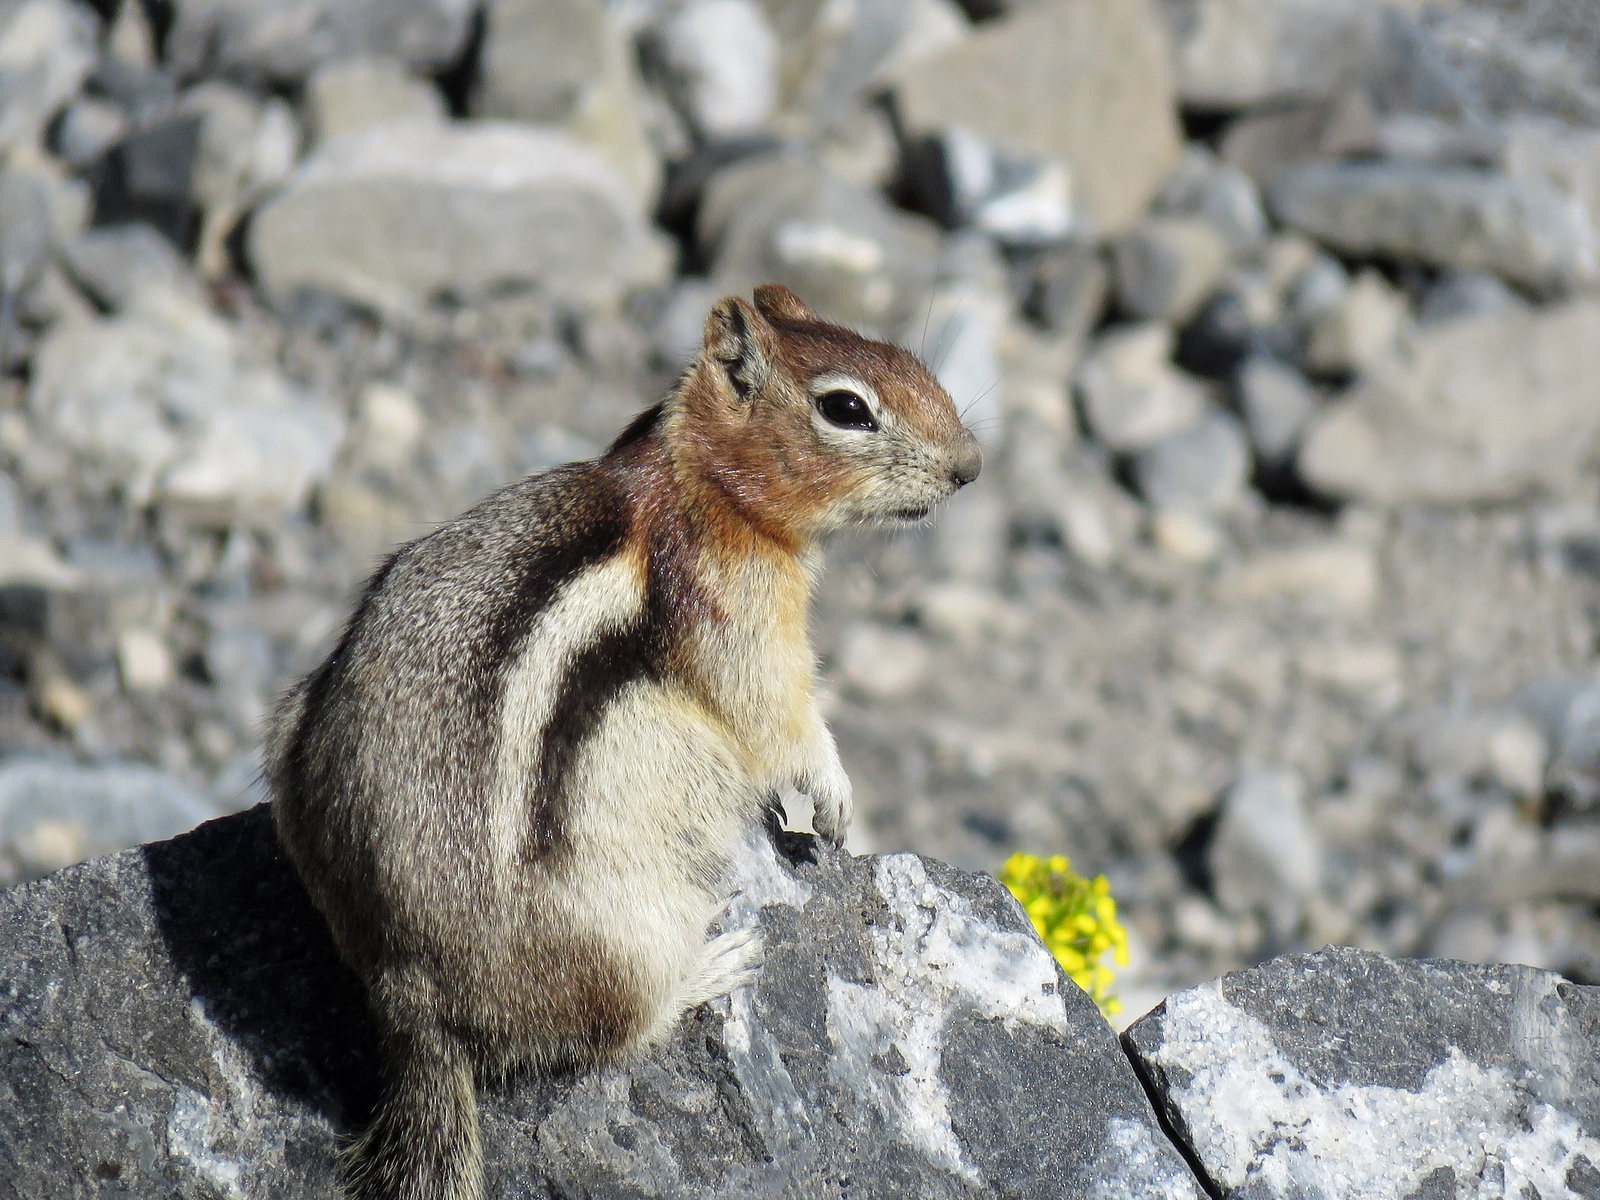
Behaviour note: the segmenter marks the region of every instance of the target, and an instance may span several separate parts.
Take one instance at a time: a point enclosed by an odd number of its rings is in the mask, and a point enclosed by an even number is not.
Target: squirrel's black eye
[[[817,409],[831,424],[845,428],[876,430],[878,426],[864,400],[854,392],[842,389],[836,389],[825,393],[816,399]]]

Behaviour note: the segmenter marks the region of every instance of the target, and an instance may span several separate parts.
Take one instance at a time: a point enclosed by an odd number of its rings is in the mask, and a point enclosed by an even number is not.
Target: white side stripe
[[[491,817],[497,866],[506,867],[518,858],[526,833],[526,788],[537,766],[544,728],[550,718],[564,677],[572,659],[602,634],[622,626],[639,613],[643,603],[643,579],[639,561],[625,551],[583,571],[563,587],[534,625],[517,661],[507,671],[501,705],[502,723]]]

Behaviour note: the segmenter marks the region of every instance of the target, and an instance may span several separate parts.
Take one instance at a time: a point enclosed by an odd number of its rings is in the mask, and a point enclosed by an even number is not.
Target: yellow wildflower
[[[999,877],[1023,907],[1035,929],[1067,974],[1097,1003],[1104,1015],[1111,1016],[1121,1011],[1121,1003],[1109,993],[1114,973],[1098,961],[1109,949],[1118,965],[1127,965],[1126,933],[1116,918],[1116,907],[1103,874],[1089,881],[1074,872],[1066,856],[1055,855],[1046,860],[1032,854],[1013,854],[1002,869]]]

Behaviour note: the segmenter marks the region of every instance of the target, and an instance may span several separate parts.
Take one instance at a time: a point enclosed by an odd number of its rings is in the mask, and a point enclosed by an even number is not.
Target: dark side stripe
[[[626,535],[625,511],[619,502],[610,512],[581,514],[588,518],[558,543],[530,547],[511,599],[496,612],[474,654],[482,656],[469,675],[476,681],[469,699],[470,726],[454,732],[461,739],[481,740],[484,785],[489,787],[499,753],[499,741],[504,724],[503,698],[506,675],[520,656],[537,620],[554,602],[559,593],[581,573],[619,552]],[[562,792],[546,785],[542,761],[526,794],[528,836],[523,854],[531,859],[549,851],[562,841],[567,810]],[[560,721],[565,702],[565,683],[552,710],[552,720]]]
[[[485,674],[494,676],[495,693],[491,698],[498,711],[499,693],[506,670],[512,665],[538,617],[550,607],[559,592],[582,571],[612,556],[620,549],[626,533],[625,514],[620,504],[608,512],[595,514],[591,520],[556,544],[530,545],[515,564],[516,583],[509,597],[493,613],[480,644],[471,650]]]
[[[642,441],[652,433],[660,422],[665,409],[664,401],[651,406],[638,414],[614,441],[609,448],[608,455],[614,455],[620,450],[631,446]]]
[[[534,860],[560,844],[571,799],[571,776],[584,744],[593,736],[606,712],[628,686],[639,680],[660,681],[666,676],[675,641],[685,627],[708,619],[712,610],[697,584],[691,564],[695,551],[693,535],[677,520],[669,520],[652,536],[643,610],[628,624],[603,634],[576,654],[564,673],[544,735],[530,800],[530,836],[525,845],[525,856]]]
[[[505,678],[538,619],[566,584],[586,568],[616,553],[626,534],[626,511],[618,496],[616,504],[590,502],[565,512],[552,541],[530,541],[510,560],[507,582],[486,595],[464,629],[428,630],[425,636],[438,656],[432,680],[439,696],[434,728],[418,731],[408,749],[426,760],[425,775],[460,778],[463,765],[487,787],[498,755]],[[394,554],[370,580],[333,653],[308,678],[299,723],[292,736],[286,772],[290,786],[320,790],[342,786],[336,778],[350,746],[328,742],[349,732],[342,722],[331,720],[328,707],[339,702],[340,685],[352,665],[351,657],[383,657],[387,648],[362,644],[398,563],[406,557],[407,547]]]
[[[629,684],[642,679],[659,680],[665,651],[660,626],[648,609],[625,626],[604,633],[574,656],[564,675],[545,731],[531,796],[530,833],[525,852],[531,860],[546,854],[562,841],[571,798],[570,778],[584,744],[594,735],[606,711]]]

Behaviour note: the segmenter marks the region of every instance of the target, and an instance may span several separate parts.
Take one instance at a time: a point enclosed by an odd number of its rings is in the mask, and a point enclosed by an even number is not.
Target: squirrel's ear
[[[768,284],[756,288],[754,294],[755,308],[769,320],[816,322],[818,318],[799,298],[794,292],[782,285]]]
[[[704,355],[721,369],[740,400],[749,400],[765,388],[769,380],[776,347],[776,335],[766,318],[744,301],[736,297],[729,297],[718,302],[712,309],[705,324],[703,337]]]

